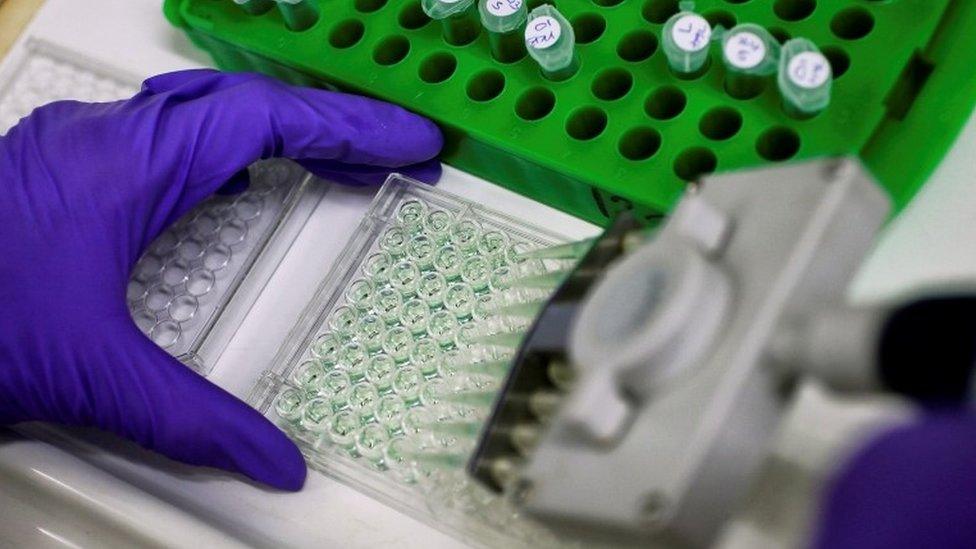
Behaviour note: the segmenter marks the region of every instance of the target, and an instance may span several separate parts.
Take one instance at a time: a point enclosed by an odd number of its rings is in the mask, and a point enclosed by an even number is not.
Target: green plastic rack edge
[[[556,0],[555,4],[574,26],[582,65],[576,75],[560,83],[547,80],[529,57],[505,64],[492,58],[485,30],[464,45],[446,44],[440,27],[424,15],[418,0],[312,0],[319,8],[319,21],[303,32],[289,30],[277,8],[254,16],[230,0],[165,0],[164,10],[169,20],[209,53],[223,70],[262,72],[296,84],[338,89],[391,101],[438,121],[446,135],[445,162],[601,226],[620,210],[631,209],[642,218],[655,221],[675,203],[688,182],[710,171],[755,167],[766,163],[858,152],[900,209],[912,199],[953,143],[976,103],[976,78],[971,77],[976,55],[968,35],[976,25],[976,2],[944,0],[699,0],[694,7],[714,26],[733,27],[740,22],[764,25],[780,42],[799,36],[813,41],[830,60],[835,78],[830,107],[808,120],[795,119],[785,114],[773,75],[755,98],[733,98],[727,93],[720,47],[713,46],[706,72],[694,80],[680,80],[669,71],[660,43],[661,26],[678,10],[678,0]]]

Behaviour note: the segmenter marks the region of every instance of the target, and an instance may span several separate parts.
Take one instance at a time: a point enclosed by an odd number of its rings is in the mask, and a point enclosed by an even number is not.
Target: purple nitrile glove
[[[976,416],[966,411],[941,411],[906,426],[896,428],[881,435],[846,464],[831,484],[824,500],[813,544],[816,548],[903,549],[926,547],[953,548],[976,547]]]
[[[235,471],[277,488],[293,490],[302,487],[307,469],[295,445],[263,416],[170,357],[141,333],[130,318],[124,295],[130,270],[144,249],[161,231],[249,164],[261,158],[286,157],[307,161],[318,172],[352,182],[376,181],[393,168],[430,180],[440,173],[432,159],[442,147],[442,135],[432,123],[392,105],[339,93],[291,87],[258,75],[191,71],[155,76],[130,100],[101,104],[58,102],[40,108],[0,139],[0,387],[0,425],[36,420],[101,427],[179,461]]]

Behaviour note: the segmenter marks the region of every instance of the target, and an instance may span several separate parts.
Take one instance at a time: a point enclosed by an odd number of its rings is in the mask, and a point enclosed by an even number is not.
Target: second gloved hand
[[[292,87],[254,74],[223,74],[212,71],[185,71],[152,78],[131,100],[102,104],[59,102],[38,109],[0,140],[0,297],[5,311],[0,316],[0,425],[36,420],[103,428],[180,461],[234,471],[281,489],[299,489],[305,478],[305,464],[295,445],[260,414],[176,361],[152,343],[132,324],[125,300],[126,283],[135,260],[160,232],[248,165],[261,158],[282,157],[297,159],[318,173],[347,182],[374,182],[394,168],[429,180],[439,175],[438,163],[431,160],[442,148],[441,134],[432,123],[392,105],[338,93]]]

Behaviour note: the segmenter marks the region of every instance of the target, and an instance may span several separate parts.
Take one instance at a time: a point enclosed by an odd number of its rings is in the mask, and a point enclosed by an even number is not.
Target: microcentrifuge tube
[[[725,88],[729,94],[736,98],[747,99],[755,96],[762,92],[766,77],[776,72],[779,53],[779,45],[775,38],[764,28],[755,24],[748,23],[739,25],[726,32],[722,38],[722,58],[726,68]]]
[[[492,54],[495,59],[504,63],[517,61],[525,55],[526,51],[523,39],[519,31],[527,18],[527,9],[524,0],[479,0],[479,10],[482,24],[489,33],[489,42]]]
[[[558,81],[567,79],[575,74],[579,67],[579,58],[576,51],[575,35],[572,27],[566,18],[562,16],[556,8],[548,4],[544,4],[531,11],[524,34],[525,43],[529,54],[539,65],[545,77],[551,80]]]
[[[275,3],[273,0],[234,0],[234,2],[251,15],[259,15],[265,13],[274,7]]]
[[[287,27],[291,30],[296,31],[303,31],[312,27],[318,20],[319,15],[317,6],[314,0],[277,0],[279,10],[284,19]]]
[[[480,31],[479,24],[473,17],[471,8],[475,0],[422,0],[422,6],[424,11],[430,18],[441,22],[444,39],[451,45],[466,45],[475,39]]]
[[[690,2],[682,2],[680,12],[672,16],[665,24],[662,31],[662,39],[663,49],[671,69],[676,75],[682,78],[695,78],[706,70],[709,57],[709,46],[712,35],[712,28],[708,21],[700,15],[691,11],[694,4]]]
[[[814,43],[806,39],[798,38],[789,41],[783,45],[779,63],[778,84],[783,98],[784,108],[789,115],[799,118],[808,118],[825,109],[829,104],[831,96],[832,72],[829,62]]]

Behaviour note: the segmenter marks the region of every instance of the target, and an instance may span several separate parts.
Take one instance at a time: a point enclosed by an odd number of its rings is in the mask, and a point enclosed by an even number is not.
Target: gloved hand
[[[976,547],[976,417],[971,412],[942,410],[908,425],[895,428],[880,435],[843,466],[825,495],[813,546],[819,548],[891,549],[928,547],[949,548]]]
[[[136,328],[126,307],[125,290],[130,270],[142,252],[162,230],[258,158],[285,157],[305,160],[316,171],[354,182],[375,180],[382,172],[431,160],[442,147],[442,136],[432,123],[392,105],[338,93],[291,87],[257,75],[188,71],[162,75],[146,81],[141,91],[130,100],[104,104],[58,102],[39,108],[0,140],[0,425],[36,420],[103,428],[180,461],[238,472],[277,488],[295,490],[302,486],[307,469],[296,446],[260,414],[170,357]],[[426,162],[412,171],[414,176],[437,178],[437,162]]]

